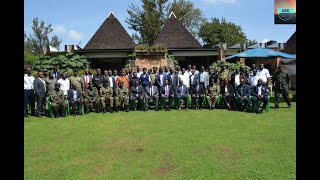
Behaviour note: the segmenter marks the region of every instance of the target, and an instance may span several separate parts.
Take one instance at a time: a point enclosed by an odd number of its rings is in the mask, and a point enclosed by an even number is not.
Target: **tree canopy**
[[[206,47],[211,47],[221,42],[222,43],[227,43],[229,47],[237,43],[243,43],[247,41],[246,35],[244,33],[240,25],[236,25],[236,24],[231,22],[227,22],[225,18],[220,19],[216,18],[211,18],[211,22],[207,21],[203,22],[198,33],[199,37],[201,37],[204,43],[205,48]]]

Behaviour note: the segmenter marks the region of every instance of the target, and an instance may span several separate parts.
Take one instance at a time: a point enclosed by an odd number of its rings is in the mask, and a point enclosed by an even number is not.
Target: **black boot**
[[[113,107],[109,107],[109,112],[112,113],[113,113]]]
[[[106,107],[103,109],[103,113],[106,113],[107,112],[107,108]]]
[[[129,112],[129,106],[126,106],[126,112]]]
[[[159,111],[158,106],[156,106],[156,111]]]

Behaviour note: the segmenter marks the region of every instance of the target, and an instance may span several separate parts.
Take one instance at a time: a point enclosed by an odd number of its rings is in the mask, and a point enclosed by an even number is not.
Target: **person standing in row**
[[[46,91],[46,83],[43,79],[43,74],[42,72],[38,72],[37,75],[39,76],[35,79],[34,84],[34,89],[37,100],[37,112],[36,116],[38,117],[45,116],[45,109]]]
[[[31,73],[31,69],[30,68],[26,68],[24,76],[24,116],[26,117],[30,116],[28,114],[28,105],[30,106],[31,110],[31,115],[34,116],[35,114],[35,109],[34,86],[34,82],[35,78],[33,77]]]
[[[70,78],[70,83],[75,85],[78,90],[81,91],[82,91],[81,78],[82,77],[78,76],[78,71],[79,70],[75,69],[73,71],[73,76],[70,77],[69,80]]]
[[[274,73],[273,78],[275,89],[275,107],[276,109],[279,108],[279,95],[282,94],[282,96],[286,102],[289,108],[291,108],[291,104],[289,96],[289,93],[290,77],[287,71],[283,69],[283,65],[279,65],[278,67],[278,71]]]
[[[61,78],[57,81],[60,85],[60,90],[61,90],[63,91],[65,96],[67,96],[67,92],[70,88],[70,82],[68,78],[67,77],[67,72],[64,72],[62,76],[62,78]]]
[[[81,76],[82,90],[84,96],[85,91],[88,87],[88,85],[91,81],[92,83],[92,78],[89,74],[89,70],[87,69],[84,70],[84,72],[86,73]]]

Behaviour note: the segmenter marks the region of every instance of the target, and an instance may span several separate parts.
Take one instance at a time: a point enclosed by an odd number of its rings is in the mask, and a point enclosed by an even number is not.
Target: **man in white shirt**
[[[30,68],[26,68],[24,76],[24,116],[27,117],[28,117],[28,103],[31,108],[31,115],[35,116],[35,110],[34,87],[34,82],[35,78],[31,75],[31,70]]]
[[[251,75],[249,75],[248,82],[251,87],[253,87],[257,85],[258,83],[259,78],[261,78],[257,75],[257,71],[255,68],[252,72],[254,73]]]
[[[139,79],[142,73],[143,75],[143,70],[142,72],[140,66],[137,66],[137,76]]]
[[[269,75],[269,70],[265,68],[264,67],[264,63],[263,65],[261,62],[260,67],[257,72],[257,75],[262,79],[263,83],[265,83],[267,85],[269,84],[270,74]]]
[[[178,75],[179,79],[181,79],[182,80],[184,85],[187,86],[188,90],[190,88],[189,75],[188,71],[187,73],[185,69],[186,68],[182,68],[181,75]]]
[[[239,84],[240,86],[240,68],[238,68],[240,67],[236,68],[236,71],[233,76],[234,76],[234,88],[236,88]]]
[[[62,90],[65,96],[67,96],[67,92],[70,88],[70,82],[68,78],[67,77],[67,72],[64,72],[61,79],[60,79],[56,82],[60,84],[60,90]]]

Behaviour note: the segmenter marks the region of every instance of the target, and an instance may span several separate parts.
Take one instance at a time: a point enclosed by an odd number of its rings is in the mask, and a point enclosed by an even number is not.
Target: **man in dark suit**
[[[158,73],[156,80],[159,90],[164,84],[165,80],[168,80],[167,74],[165,73],[163,67],[160,67],[159,71],[159,75]]]
[[[190,92],[192,97],[192,101],[194,105],[194,109],[197,109],[199,105],[199,101],[200,102],[200,106],[199,109],[202,110],[202,105],[204,97],[205,91],[204,92],[204,87],[199,83],[199,79],[196,79],[195,84],[191,86]]]
[[[172,86],[170,85],[169,84],[168,80],[165,80],[164,83],[164,85],[162,86],[160,91],[162,100],[163,100],[163,105],[165,106],[165,110],[167,111],[171,111],[170,108],[172,105],[173,100],[174,96],[174,92]],[[166,103],[166,100],[169,100],[169,104]]]
[[[240,80],[240,85],[237,86],[235,92],[235,102],[237,105],[239,111],[243,110],[245,112],[249,101],[249,97],[251,93],[251,88],[246,83],[245,85],[245,81],[242,77]],[[244,103],[243,107],[242,104],[242,103]]]
[[[142,104],[144,96],[144,88],[140,85],[139,84],[139,80],[137,80],[134,85],[135,86],[130,87],[130,99],[132,106],[135,112],[137,109],[137,103],[136,105],[135,101],[138,100],[138,104],[139,110],[142,110]]]
[[[171,85],[174,91],[176,97],[176,90],[178,86],[179,82],[178,75],[172,67],[170,70],[170,73],[166,76],[168,76],[169,85]]]
[[[103,86],[104,77],[103,76],[101,73],[101,69],[99,68],[97,68],[96,72],[97,72],[94,76],[93,74],[93,79],[92,79],[94,87],[96,87],[99,93],[101,87]]]
[[[59,67],[55,66],[53,68],[53,77],[57,79],[58,81],[60,79],[61,75],[62,74],[58,72],[58,68]]]
[[[46,83],[43,78],[43,74],[42,72],[38,72],[37,74],[38,76],[34,81],[34,87],[35,95],[37,99],[37,117],[45,116],[45,105],[46,87]]]
[[[223,100],[225,105],[227,106],[228,110],[231,110],[231,101],[233,98],[234,94],[234,90],[232,85],[230,84],[228,79],[226,78],[224,81],[224,85],[221,86],[221,92]]]
[[[81,109],[83,102],[83,97],[81,91],[78,89],[77,89],[75,84],[71,84],[71,89],[69,89],[67,93],[68,95],[68,100],[72,108],[73,115],[76,116],[76,114],[80,115],[81,113]]]
[[[178,100],[178,110],[181,110],[181,99],[183,99],[185,104],[185,108],[187,112],[188,110],[189,103],[188,99],[188,95],[189,95],[187,86],[184,85],[182,80],[180,80],[179,83],[179,85],[176,90],[176,96]]]
[[[195,74],[195,69],[192,68],[191,70],[191,74],[189,79],[190,81],[190,87],[196,84],[196,80],[199,80],[199,74]]]
[[[148,111],[149,104],[149,100],[151,100],[152,99],[155,103],[156,107],[156,111],[158,111],[158,107],[159,95],[158,87],[153,85],[155,84],[151,81],[150,80],[148,88],[147,86],[146,88],[145,95],[145,111]],[[143,75],[139,76],[142,77],[142,76]]]
[[[137,72],[133,72],[133,76],[130,80],[130,87],[136,86],[135,85],[136,81],[138,81],[140,85],[140,78],[137,77]]]
[[[253,97],[252,100],[255,110],[255,113],[259,114],[263,113],[264,108],[265,109],[268,102],[268,96],[269,92],[268,89],[262,79],[259,79],[258,82],[257,86],[254,86],[251,94],[252,94]],[[263,103],[263,107],[259,110],[258,100],[259,101],[260,99]]]
[[[143,72],[140,76],[140,80],[141,84],[144,88],[145,90],[149,85],[149,81],[151,81],[150,75],[147,73],[147,68],[143,68]]]

